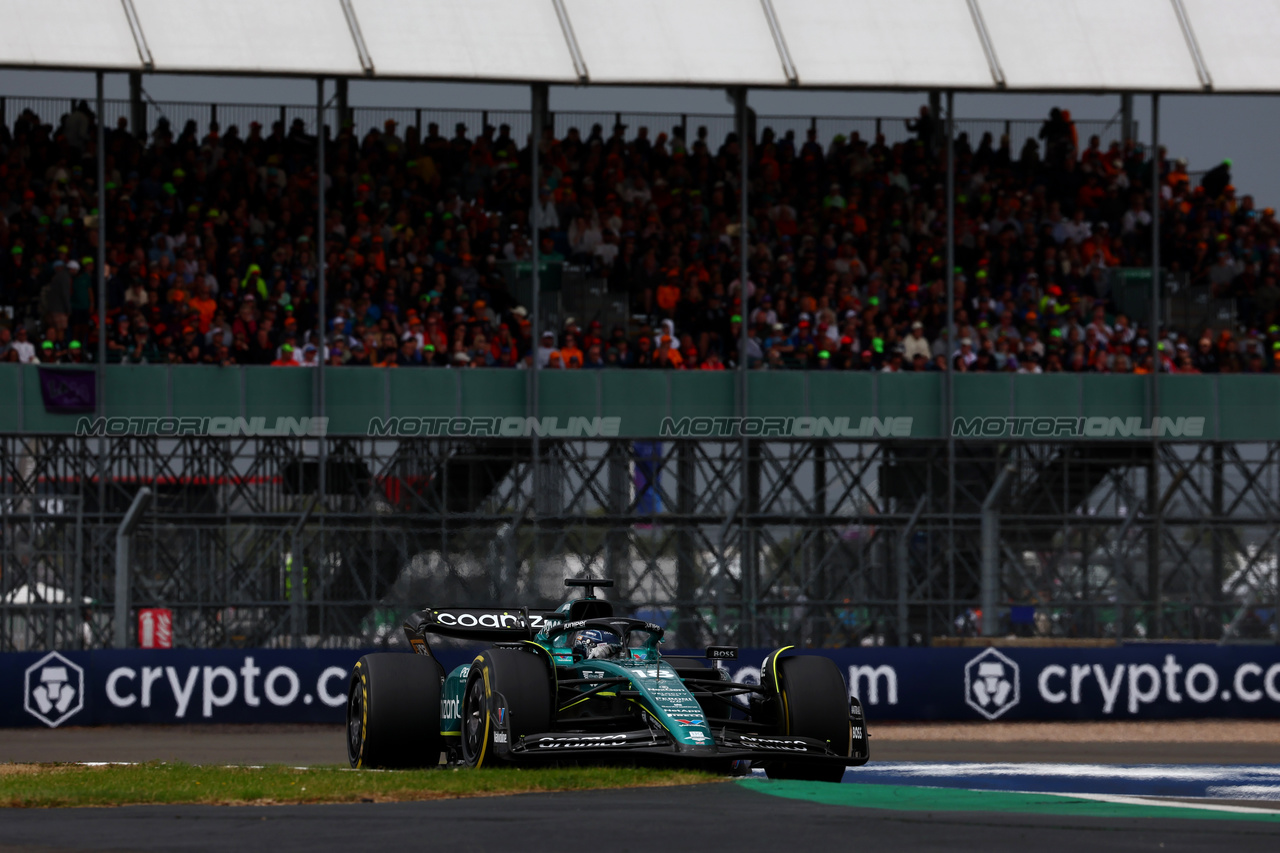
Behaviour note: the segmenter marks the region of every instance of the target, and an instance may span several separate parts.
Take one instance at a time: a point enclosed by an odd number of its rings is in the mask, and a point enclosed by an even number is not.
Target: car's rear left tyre
[[[825,741],[836,754],[849,755],[851,743],[847,689],[838,667],[830,658],[818,656],[794,656],[776,660],[779,734],[800,736]],[[841,782],[845,771],[845,765],[827,763],[785,762],[769,761],[766,768],[768,778],[832,782]]]
[[[534,653],[511,649],[490,649],[480,654],[472,664],[462,702],[462,752],[465,763],[472,767],[492,766],[500,762],[494,739],[497,723],[493,713],[499,694],[505,701],[507,719],[503,721],[510,744],[514,745],[523,736],[551,730],[553,714],[552,675],[546,660]]]
[[[349,763],[354,768],[396,768],[431,766],[438,764],[443,747],[440,732],[440,667],[434,659],[423,655],[399,653],[377,653],[363,656],[355,666],[350,680],[347,707],[347,746]]]

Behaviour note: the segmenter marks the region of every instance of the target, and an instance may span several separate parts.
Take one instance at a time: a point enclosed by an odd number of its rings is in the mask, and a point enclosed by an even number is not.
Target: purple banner
[[[58,369],[41,367],[38,370],[43,401],[47,412],[62,413],[90,413],[96,410],[96,375],[94,371],[86,370]]]

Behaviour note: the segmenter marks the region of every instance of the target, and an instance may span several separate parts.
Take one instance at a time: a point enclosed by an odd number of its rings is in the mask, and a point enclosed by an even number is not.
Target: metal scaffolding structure
[[[946,441],[741,440],[541,440],[536,463],[529,440],[326,439],[327,499],[318,499],[320,447],[316,439],[1,437],[0,444],[0,650],[107,647],[114,643],[116,533],[139,488],[155,495],[134,536],[128,585],[132,607],[171,608],[176,646],[365,646],[397,641],[402,617],[423,605],[547,605],[562,599],[562,577],[590,574],[618,579],[612,594],[624,610],[667,624],[675,646],[727,641],[748,645],[916,644],[981,632],[985,577],[999,632],[1036,636],[1245,640],[1274,639],[1280,526],[1280,443],[957,442],[952,482]]]

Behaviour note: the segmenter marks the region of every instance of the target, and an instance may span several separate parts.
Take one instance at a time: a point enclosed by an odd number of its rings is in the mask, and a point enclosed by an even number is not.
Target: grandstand
[[[329,299],[323,336],[318,327],[314,221],[298,213],[315,208],[315,138],[302,120],[176,126],[165,115],[137,134],[121,115],[108,135],[107,211],[120,214],[107,233],[106,361],[113,364],[315,365],[321,340],[330,366],[435,366],[589,368],[726,369],[738,362],[736,256],[729,232],[737,220],[738,140],[732,130],[715,140],[696,116],[665,128],[556,118],[564,134],[547,133],[539,188],[544,256],[627,307],[607,314],[565,292],[564,319],[541,347],[511,269],[531,260],[529,140],[514,137],[509,124],[428,121],[403,128],[392,116],[358,136],[350,119],[326,141]],[[1145,305],[1115,272],[1150,265],[1150,153],[1114,128],[1105,147],[1096,132],[1083,139],[1069,116],[1048,119],[1015,147],[1009,133],[958,134],[957,344],[947,346],[940,126],[925,117],[839,121],[814,119],[781,132],[760,116],[747,167],[753,185],[751,281],[757,296],[746,322],[753,368],[944,371],[949,354],[957,371],[1150,373],[1159,354],[1170,372],[1259,372],[1271,370],[1273,346],[1280,344],[1274,269],[1255,260],[1278,231],[1274,215],[1233,189],[1226,166],[1191,181],[1179,160],[1162,163],[1168,271],[1225,310],[1202,310],[1193,325],[1150,327]],[[95,115],[79,101],[49,121],[24,106],[0,130],[0,151],[8,162],[0,292],[13,320],[0,359],[28,363],[91,363],[98,356],[93,197]]]
[[[255,4],[251,32],[210,3],[128,0],[112,11],[60,0],[71,38],[41,42],[46,13],[10,4],[19,25],[0,37],[0,63],[98,71],[99,99],[64,105],[0,99],[0,363],[0,387],[21,402],[0,417],[11,565],[45,567],[1,580],[76,590],[48,607],[0,603],[26,620],[16,646],[77,630],[73,602],[90,597],[91,645],[120,634],[130,600],[166,601],[180,610],[175,630],[189,644],[368,643],[427,587],[481,603],[515,585],[537,597],[565,570],[615,575],[629,604],[670,620],[682,642],[914,643],[961,632],[1216,638],[1272,631],[1277,510],[1269,491],[1278,469],[1272,373],[1280,369],[1275,213],[1232,185],[1229,162],[1193,176],[1175,153],[1137,142],[1131,114],[1116,126],[1089,127],[1056,110],[1035,126],[957,118],[955,91],[1275,92],[1263,20],[1280,26],[1275,9],[1217,10],[1206,0],[1057,3],[1033,29],[1017,0],[930,0],[927,20],[900,7],[859,1],[603,5],[587,1]],[[111,104],[100,96],[105,72],[275,74],[318,78],[315,107]],[[324,102],[324,78],[498,80],[532,84],[531,113],[353,110]],[[548,84],[726,86],[735,117],[550,114]],[[747,87],[886,88],[937,93],[911,118],[779,120],[746,110]],[[625,423],[612,435],[439,433],[390,441],[362,426],[375,417],[597,418],[622,411]],[[832,435],[721,433],[705,440],[664,434],[654,413],[676,417],[868,418],[865,432]],[[150,568],[124,586],[82,569],[99,563],[143,485],[154,491],[156,524],[138,535]],[[331,418],[330,435],[190,435],[157,429],[156,419],[264,417]],[[75,434],[80,415],[152,418],[144,432]],[[1052,422],[1049,433],[983,431],[1005,415]],[[1123,422],[1121,441],[1090,441],[1093,419]],[[321,566],[298,584],[293,566]],[[282,45],[263,33],[296,32]]]

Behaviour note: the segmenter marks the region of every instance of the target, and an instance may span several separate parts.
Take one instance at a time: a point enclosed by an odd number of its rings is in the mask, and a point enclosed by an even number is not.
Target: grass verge
[[[711,782],[719,778],[699,771],[619,767],[562,767],[381,771],[354,771],[338,767],[295,768],[277,765],[258,768],[154,763],[135,765],[0,765],[0,807],[114,806],[144,804],[209,804],[242,805],[412,801],[523,793],[633,787],[657,787]]]

